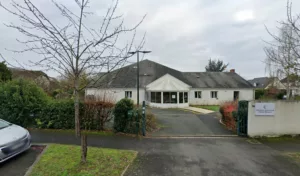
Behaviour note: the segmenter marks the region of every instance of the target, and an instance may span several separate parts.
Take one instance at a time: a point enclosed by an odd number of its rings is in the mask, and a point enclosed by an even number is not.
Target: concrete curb
[[[36,159],[34,162],[29,168],[26,172],[24,176],[29,176],[31,173],[34,167],[40,160],[42,156],[46,151],[48,149],[48,145],[46,145],[46,146],[42,152],[41,154],[40,152],[40,154]],[[35,145],[37,144],[32,144]]]
[[[150,139],[187,139],[192,138],[190,139],[201,138],[227,138],[240,137],[237,135],[186,135],[180,136],[181,135],[177,136],[157,136],[145,137],[143,138]]]
[[[220,119],[219,121],[223,126],[227,126],[222,122],[222,119]]]
[[[138,152],[135,152],[135,155],[131,163],[129,164],[128,165],[124,170],[120,176],[124,176],[124,175],[128,169],[131,164],[133,163],[136,158],[138,154]]]

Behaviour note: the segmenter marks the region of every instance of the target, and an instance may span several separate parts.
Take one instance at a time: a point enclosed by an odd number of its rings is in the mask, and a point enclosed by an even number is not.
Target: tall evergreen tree
[[[208,72],[221,72],[225,71],[225,70],[228,66],[230,64],[226,64],[221,60],[214,60],[210,59],[208,64],[205,68],[207,73]]]

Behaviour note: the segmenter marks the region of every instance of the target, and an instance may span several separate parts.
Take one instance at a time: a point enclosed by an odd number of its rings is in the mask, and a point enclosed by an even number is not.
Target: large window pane
[[[183,92],[180,92],[179,95],[179,103],[183,103],[184,101],[184,99]]]
[[[184,103],[188,103],[188,93],[186,92],[184,92]]]
[[[163,103],[168,104],[177,104],[177,92],[163,92]]]
[[[151,92],[151,102],[154,103],[161,103],[161,92]]]
[[[155,99],[156,101],[155,94],[157,92],[151,92],[151,102],[155,103],[156,102]]]
[[[167,103],[166,104],[170,103],[170,92],[163,92],[163,103]]]
[[[177,104],[177,92],[171,92],[171,103],[176,104]]]
[[[157,92],[155,94],[156,96],[155,101],[156,99],[156,103],[161,103],[161,92]]]

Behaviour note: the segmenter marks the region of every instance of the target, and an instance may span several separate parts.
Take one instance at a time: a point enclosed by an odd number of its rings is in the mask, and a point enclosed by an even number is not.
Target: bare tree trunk
[[[81,137],[81,161],[82,163],[86,163],[87,153],[87,149],[88,151],[87,146],[87,136],[86,134],[82,134]]]
[[[78,89],[79,87],[79,83],[78,78],[75,78],[75,85],[74,96],[74,100],[75,116],[75,133],[76,137],[80,137],[80,112],[79,107],[80,109],[79,105],[80,107],[79,102],[79,93]]]
[[[287,77],[287,88],[286,86],[287,94],[287,100],[291,99],[290,98],[290,75],[288,72]]]

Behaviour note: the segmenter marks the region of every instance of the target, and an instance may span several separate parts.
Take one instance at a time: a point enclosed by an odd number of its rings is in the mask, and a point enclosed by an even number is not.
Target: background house
[[[292,97],[296,96],[300,96],[300,78],[297,76],[290,78],[289,83],[290,89],[290,93]],[[287,88],[288,84],[287,78],[285,78],[281,80],[281,81]]]
[[[264,89],[275,88],[280,90],[284,90],[286,89],[285,85],[281,83],[281,82],[278,78],[272,77],[258,77],[260,78],[255,78],[251,80],[247,80],[257,89]]]
[[[11,70],[12,74],[12,79],[18,79],[20,78],[33,81],[34,82],[39,86],[44,89],[44,91],[48,92],[48,93],[52,90],[58,87],[58,81],[54,78],[50,77],[45,73],[43,71],[35,70],[29,70],[18,68],[8,68]]]
[[[231,72],[181,72],[149,60],[144,60],[140,62],[140,88],[139,92],[140,96],[140,103],[144,101],[151,106],[164,108],[177,107],[186,107],[191,104],[204,105],[216,105],[226,101],[231,101],[235,99],[246,100],[252,100],[254,97],[254,89],[252,85],[232,70]],[[85,91],[85,96],[110,96],[116,101],[126,97],[132,99],[136,104],[137,94],[136,86],[137,88],[136,63],[135,63],[106,74],[96,83],[91,84]]]

